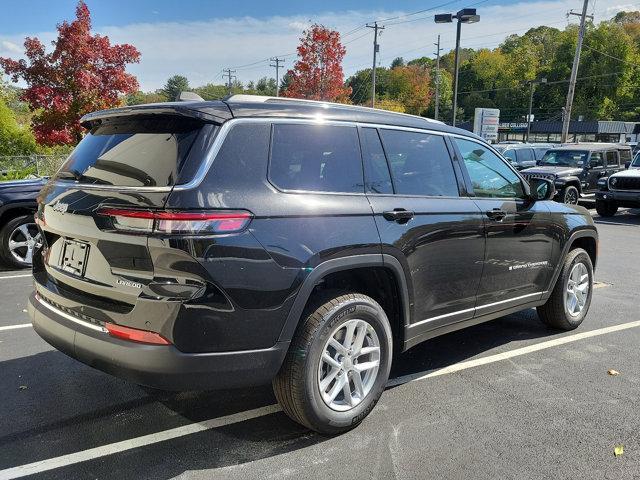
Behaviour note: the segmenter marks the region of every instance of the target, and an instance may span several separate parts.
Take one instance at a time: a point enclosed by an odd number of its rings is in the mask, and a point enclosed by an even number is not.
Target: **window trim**
[[[460,150],[456,142],[452,141],[456,156],[464,175],[467,191],[470,198],[485,199],[513,200],[522,202],[527,201],[530,196],[530,190],[528,182],[526,182],[518,170],[507,162],[503,158],[490,144],[481,142],[475,138],[453,133],[455,134],[450,134],[452,138],[461,138],[459,139],[470,141],[479,145],[495,154],[519,179],[523,188],[525,198],[515,197],[481,197],[476,195],[473,187],[471,179]]]

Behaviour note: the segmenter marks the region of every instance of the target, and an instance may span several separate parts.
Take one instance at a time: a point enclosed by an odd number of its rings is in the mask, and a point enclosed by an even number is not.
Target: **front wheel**
[[[618,209],[618,205],[614,202],[610,202],[601,200],[596,200],[595,208],[598,214],[602,217],[609,217],[614,216]]]
[[[560,201],[566,204],[577,205],[579,200],[579,192],[577,188],[573,186],[566,186],[560,193]]]
[[[273,382],[274,393],[286,414],[295,421],[322,434],[339,434],[355,427],[370,413],[384,391],[390,370],[392,355],[392,336],[390,324],[382,307],[370,297],[359,293],[335,294],[329,293],[317,301],[307,312],[295,335],[282,367]]]
[[[564,261],[562,269],[550,297],[545,304],[537,308],[538,314],[542,322],[551,327],[563,330],[573,330],[581,324],[589,309],[591,301],[593,288],[593,268],[591,259],[585,250],[579,248],[569,251]]]

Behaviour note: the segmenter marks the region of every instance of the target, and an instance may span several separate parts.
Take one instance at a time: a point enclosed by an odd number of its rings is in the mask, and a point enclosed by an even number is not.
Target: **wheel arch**
[[[279,341],[290,341],[293,336],[307,305],[312,298],[317,289],[325,287],[350,289],[370,296],[383,306],[389,318],[394,335],[399,341],[398,345],[403,345],[405,327],[410,320],[410,296],[404,271],[399,261],[394,257],[384,254],[366,254],[338,258],[325,261],[314,268],[306,278],[299,289],[294,302],[290,310],[280,335]]]
[[[576,248],[583,248],[590,256],[594,270],[595,272],[598,253],[598,236],[596,228],[589,228],[576,231],[571,234],[565,243],[560,257],[555,267],[553,275],[547,289],[544,293],[543,298],[548,298],[552,291],[559,276],[562,267],[562,263],[570,251]]]
[[[24,215],[32,214],[36,212],[37,208],[37,204],[34,200],[34,202],[20,202],[10,203],[0,206],[0,229],[9,221],[19,216]]]

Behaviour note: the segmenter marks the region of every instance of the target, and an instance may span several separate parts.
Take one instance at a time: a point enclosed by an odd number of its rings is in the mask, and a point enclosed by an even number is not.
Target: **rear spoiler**
[[[213,123],[222,123],[234,117],[233,116],[228,106],[223,102],[218,101],[206,102],[175,102],[141,105],[128,107],[124,107],[94,112],[84,115],[80,120],[80,124],[85,128],[89,129],[99,124],[104,120],[113,120],[120,117],[129,117],[139,115],[174,115],[187,117]]]

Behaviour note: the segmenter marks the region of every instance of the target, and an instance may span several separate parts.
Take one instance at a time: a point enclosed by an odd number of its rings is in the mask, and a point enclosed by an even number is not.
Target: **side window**
[[[524,191],[522,183],[517,174],[501,159],[491,151],[478,143],[460,138],[453,138],[461,152],[474,189],[475,195],[479,197],[504,198],[524,198]]]
[[[365,175],[365,192],[372,193],[384,194],[393,193],[393,189],[389,169],[378,133],[375,128],[361,128],[361,141],[363,154]]]
[[[618,159],[617,152],[615,151],[610,151],[606,152],[606,162],[607,166],[618,166]]]
[[[362,164],[357,131],[356,127],[327,125],[295,124],[274,124],[273,127],[269,173],[270,179],[277,187],[287,190],[297,190],[354,193],[364,193],[363,182]]]
[[[519,162],[527,162],[534,161],[534,157],[533,150],[529,148],[525,148],[521,149],[518,149],[517,153],[518,155]]]
[[[516,154],[515,150],[511,149],[510,149],[503,151],[503,156],[504,154],[505,158],[512,160],[513,162],[517,162]]]
[[[590,165],[592,168],[596,168],[603,167],[604,165],[603,158],[603,154],[600,152],[592,152],[590,158]]]
[[[435,196],[459,196],[459,190],[450,155],[447,149],[444,138],[438,135],[398,130],[381,129],[380,133],[387,155],[397,194]]]

